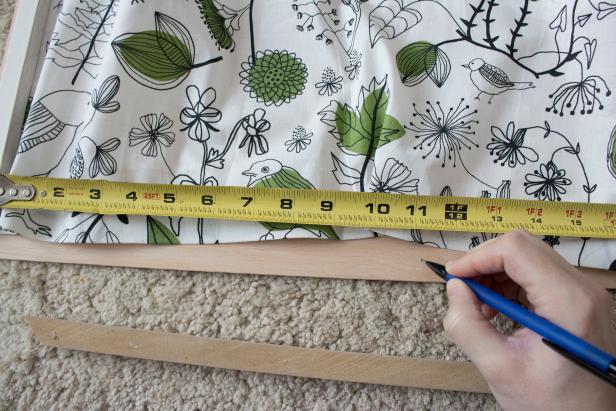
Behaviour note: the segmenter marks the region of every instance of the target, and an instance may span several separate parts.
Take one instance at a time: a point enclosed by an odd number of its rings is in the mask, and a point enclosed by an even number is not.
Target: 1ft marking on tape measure
[[[410,229],[501,233],[516,229],[525,229],[535,234],[605,238],[616,238],[616,204],[603,204],[502,199],[404,195],[380,193],[365,193],[322,190],[274,189],[266,188],[224,187],[123,183],[98,180],[73,180],[12,176],[0,176],[0,206],[4,208],[20,208],[107,214],[122,214],[202,218],[371,228]]]

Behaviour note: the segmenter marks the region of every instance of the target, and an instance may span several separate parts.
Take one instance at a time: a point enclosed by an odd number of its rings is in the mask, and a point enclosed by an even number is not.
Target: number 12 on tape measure
[[[607,238],[616,238],[616,205],[563,202],[546,202],[527,200],[428,196],[312,190],[146,184],[112,182],[100,180],[70,180],[29,177],[7,176],[0,181],[0,206],[7,208],[20,208],[86,212],[98,214],[123,214],[203,218],[299,224],[398,229],[414,229],[500,233],[521,228],[536,234]]]

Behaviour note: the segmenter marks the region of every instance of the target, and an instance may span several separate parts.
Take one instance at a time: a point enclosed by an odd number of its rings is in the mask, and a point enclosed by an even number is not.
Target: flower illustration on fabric
[[[211,36],[216,42],[219,49],[226,49],[232,51],[235,49],[235,42],[233,38],[235,32],[240,31],[240,21],[250,8],[250,3],[237,10],[226,5],[227,2],[219,0],[196,0],[199,8],[203,22],[207,26]]]
[[[211,125],[219,122],[222,117],[221,111],[212,106],[216,98],[216,92],[212,87],[208,88],[202,93],[197,86],[192,85],[186,88],[186,95],[189,101],[190,106],[183,109],[180,116],[180,120],[186,127],[179,131],[184,131],[188,130],[188,137],[193,140],[199,142],[204,142],[210,139],[210,131],[218,132],[220,130]]]
[[[322,96],[326,94],[330,96],[337,93],[342,89],[342,85],[341,85],[343,78],[342,76],[337,76],[333,69],[331,67],[327,67],[323,72],[322,77],[322,81],[316,83],[315,87],[319,90],[318,93]]]
[[[100,174],[106,176],[110,176],[116,173],[118,166],[117,162],[111,153],[117,149],[122,144],[118,138],[111,138],[98,146],[91,138],[86,136],[82,138],[79,142],[70,165],[70,178],[74,179],[78,179],[82,177],[86,164],[89,164],[88,169],[89,178],[95,178]]]
[[[429,100],[427,103],[428,107],[424,112],[420,112],[414,102],[412,116],[417,119],[410,123],[410,127],[404,127],[415,133],[416,139],[422,140],[412,149],[427,150],[427,153],[422,156],[424,160],[434,152],[437,159],[442,159],[441,167],[445,167],[447,160],[452,161],[455,168],[462,148],[470,150],[473,146],[480,147],[469,137],[475,135],[475,131],[470,130],[473,124],[478,124],[478,120],[468,119],[478,111],[476,110],[471,111],[469,105],[464,105],[463,97],[456,108],[451,108],[445,112],[438,100],[435,107]]]
[[[601,20],[613,13],[616,12],[616,2],[606,1],[599,1],[597,5],[595,2],[591,1],[591,4],[594,9],[598,11],[597,16],[597,20]]]
[[[356,51],[357,50],[352,50],[349,54],[349,65],[345,66],[345,71],[347,74],[349,79],[354,80],[359,74],[360,69],[361,65],[362,54]]]
[[[114,99],[118,92],[120,87],[120,81],[119,77],[114,75],[109,77],[104,81],[99,89],[94,89],[92,93],[91,102],[93,108],[97,111],[105,114],[117,112],[120,108],[120,103],[114,100]]]
[[[306,66],[295,54],[284,50],[266,50],[265,52],[257,51],[255,57],[251,56],[247,62],[242,63],[242,71],[240,72],[241,82],[244,86],[244,91],[249,92],[250,96],[254,98],[268,106],[272,105],[279,106],[290,101],[300,95],[304,89],[308,74]]]
[[[559,245],[560,245],[560,240],[559,242],[560,237],[559,236],[545,235],[542,241],[548,245],[553,248],[554,246]]]
[[[122,144],[118,138],[113,138],[106,141],[102,145],[97,145],[95,154],[89,168],[89,174],[90,178],[95,178],[100,173],[105,176],[109,176],[115,174],[118,166],[116,160],[111,154],[114,151]]]
[[[267,140],[263,134],[265,132],[271,128],[271,123],[265,119],[266,112],[262,109],[257,109],[242,122],[242,126],[246,133],[238,148],[242,148],[248,144],[248,156],[251,157],[253,152],[257,155],[261,155],[267,153],[269,150],[269,145]]]
[[[485,147],[490,151],[490,155],[496,155],[495,163],[501,162],[501,166],[507,165],[512,168],[519,164],[524,165],[527,161],[536,162],[539,158],[537,152],[533,149],[523,145],[527,129],[523,128],[516,130],[513,122],[510,121],[505,132],[498,127],[494,126],[490,129],[493,136],[490,143]]]
[[[560,201],[562,196],[567,192],[564,187],[572,184],[571,180],[565,178],[566,172],[564,169],[558,169],[552,160],[546,164],[541,164],[540,169],[530,173],[526,174],[524,186],[526,187],[525,191],[528,195],[532,195],[536,198],[543,201],[547,200],[552,201],[556,200]]]
[[[285,143],[288,152],[294,152],[299,153],[307,148],[311,143],[312,132],[307,132],[303,126],[298,126],[293,130],[291,139],[287,140]]]
[[[142,116],[140,120],[142,128],[132,128],[129,134],[129,146],[132,147],[142,145],[141,153],[147,157],[157,157],[163,146],[168,148],[175,140],[175,133],[169,131],[173,125],[173,121],[163,113],[159,115],[155,114],[149,114]]]
[[[592,113],[597,105],[599,110],[603,110],[604,106],[598,96],[602,92],[601,86],[605,87],[605,96],[611,96],[611,91],[604,80],[600,76],[591,75],[579,81],[567,82],[556,89],[549,97],[552,101],[551,106],[546,107],[546,113],[551,111],[555,114],[559,114],[562,117],[567,110],[570,115],[575,115],[578,108],[581,115]]]
[[[418,186],[419,180],[410,178],[412,173],[405,165],[393,158],[388,158],[384,165],[383,169],[378,173],[373,174],[371,179],[370,188],[373,192],[404,194],[418,194]]]

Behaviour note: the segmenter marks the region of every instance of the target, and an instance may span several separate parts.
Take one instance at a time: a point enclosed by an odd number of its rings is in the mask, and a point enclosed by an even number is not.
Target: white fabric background
[[[597,186],[590,196],[591,202],[616,203],[616,181],[605,158],[616,121],[616,106],[602,81],[612,88],[616,75],[613,59],[616,41],[610,31],[616,20],[613,2],[530,1],[513,58],[505,53],[525,1],[470,1],[400,1],[396,0],[311,2],[273,0],[253,1],[255,50],[291,53],[305,65],[307,74],[302,91],[277,106],[246,92],[240,73],[250,66],[251,47],[248,0],[222,2],[164,1],[115,1],[111,17],[96,37],[95,50],[100,58],[90,59],[72,85],[77,68],[66,62],[88,50],[77,34],[96,33],[97,21],[110,2],[104,0],[67,0],[58,3],[48,22],[49,40],[44,46],[32,107],[57,91],[100,92],[105,80],[116,76],[120,88],[110,101],[119,103],[119,110],[107,113],[97,112],[84,132],[84,122],[70,145],[75,128],[66,127],[54,138],[17,155],[11,173],[25,175],[42,174],[53,167],[67,148],[66,156],[50,176],[68,178],[80,147],[84,169],[81,178],[87,178],[98,147],[119,146],[109,153],[118,165],[109,176],[100,172],[94,177],[122,181],[169,183],[182,174],[198,180],[203,160],[202,144],[192,139],[183,121],[182,110],[191,106],[186,90],[216,89],[216,100],[210,105],[222,114],[206,144],[220,152],[240,118],[263,111],[271,127],[261,133],[268,146],[265,153],[248,153],[248,145],[238,147],[247,131],[241,130],[225,158],[223,170],[207,166],[206,177],[214,177],[220,185],[248,186],[250,178],[243,174],[257,162],[273,159],[292,169],[317,188],[359,191],[360,187],[336,173],[332,154],[350,168],[361,170],[366,157],[341,146],[321,112],[336,101],[358,111],[371,84],[386,88],[388,95],[387,114],[398,121],[404,136],[378,148],[374,161],[369,160],[364,189],[375,189],[379,181],[406,194],[440,194],[447,185],[453,195],[534,198],[524,183],[537,180],[533,172],[547,174],[550,158],[560,175],[562,201],[589,201],[583,185]],[[130,216],[127,222],[113,216],[102,217],[44,212],[2,214],[0,221],[2,228],[43,240],[67,242],[149,242],[148,226],[153,224],[158,233],[172,234],[182,243],[228,242],[290,237],[326,237],[322,231],[301,229],[272,231],[258,223],[205,221],[201,240],[197,221],[149,220]],[[222,55],[223,61],[190,70],[188,76],[169,90],[155,89],[147,79],[140,82],[121,63],[111,44],[126,34],[156,30],[155,12],[183,25],[195,43],[195,64]],[[434,44],[461,38],[455,29],[464,29],[476,6],[482,5],[471,30],[473,42],[461,40],[440,45],[434,69],[427,63],[423,82],[403,81],[396,57],[408,45],[422,41]],[[616,249],[609,240],[548,239],[570,262],[607,269],[616,258]],[[418,148],[424,137],[417,119],[439,103],[445,113],[460,106],[461,119],[473,134],[458,135],[469,148],[462,146],[436,154],[427,143],[453,144],[457,121],[441,136],[437,130]],[[163,114],[173,122],[167,131],[175,138],[168,148],[159,144],[157,157],[143,156],[144,144],[131,146],[131,129],[144,128],[141,119],[150,114]],[[385,233],[441,247],[464,250],[488,239],[492,235],[405,231]],[[593,113],[580,114],[580,105],[572,116],[565,106],[563,116],[545,110],[566,93],[560,87],[569,82],[574,97],[574,86],[587,87],[593,76],[596,82]],[[463,65],[480,58],[488,65],[473,73],[502,70],[511,82],[521,83],[491,99],[486,93],[475,99],[480,91]],[[486,146],[507,131],[512,139],[514,130],[528,129],[516,150],[529,156],[523,164],[501,165]],[[234,50],[219,48],[201,14],[197,2],[216,6],[233,38]],[[536,77],[516,64],[521,62],[539,72],[556,64],[555,35],[562,58],[566,58],[574,26],[571,60],[559,67],[559,76],[547,74]],[[67,98],[51,110],[70,118],[89,117],[83,108]],[[328,24],[353,28],[350,35],[331,36],[332,44],[326,45],[328,31],[320,41],[315,38]],[[334,229],[342,239],[373,236],[368,230]],[[490,28],[495,47],[505,52],[487,49],[485,17],[492,3]],[[294,136],[305,134],[311,141],[301,152],[292,151]],[[382,172],[394,167],[403,177],[387,180]],[[362,62],[355,76],[349,76],[357,62]],[[565,136],[574,152],[563,149]],[[534,88],[514,90],[532,81]],[[505,180],[510,192],[498,190]],[[552,131],[544,138],[546,121]],[[326,82],[336,93],[328,96]],[[337,14],[323,15],[334,8]]]

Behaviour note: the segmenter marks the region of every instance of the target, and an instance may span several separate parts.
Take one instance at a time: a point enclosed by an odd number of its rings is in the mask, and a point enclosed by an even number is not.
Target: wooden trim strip
[[[281,276],[412,282],[442,282],[421,262],[421,258],[441,262],[461,256],[461,252],[419,245],[388,237],[383,237],[359,240],[332,241],[320,240],[292,240],[211,245],[188,245],[172,246],[150,245],[91,245],[57,244],[28,239],[13,235],[0,235],[0,259],[127,267],[207,272],[244,273]],[[605,288],[616,289],[616,273],[592,268],[581,269]]]
[[[470,392],[490,393],[489,387],[475,366],[468,362],[445,361],[325,350],[259,343],[255,343],[141,330],[35,317],[27,317],[27,321],[37,339],[43,344],[54,347],[126,357],[262,373],[362,383]]]

